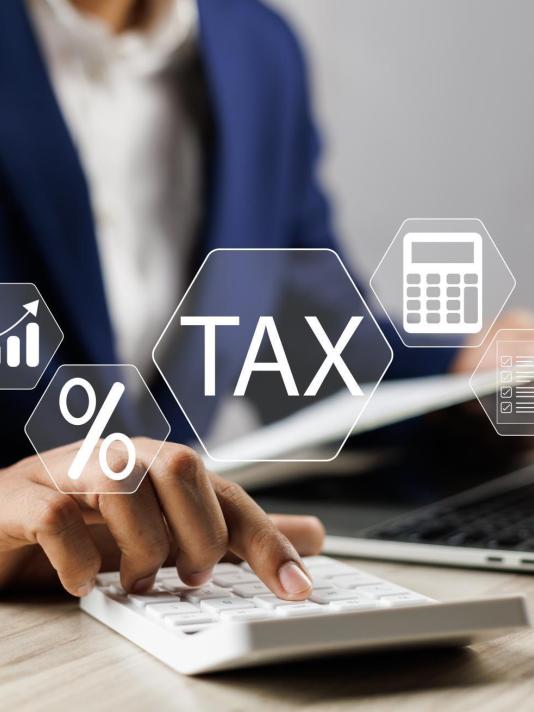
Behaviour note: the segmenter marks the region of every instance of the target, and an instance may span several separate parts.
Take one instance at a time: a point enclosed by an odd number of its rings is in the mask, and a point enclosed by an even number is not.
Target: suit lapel
[[[27,250],[34,255],[28,261],[28,274],[20,278],[35,281],[35,275],[42,277],[52,306],[65,332],[67,342],[81,344],[80,353],[97,363],[115,361],[111,326],[106,304],[87,185],[79,159],[55,97],[23,3],[19,0],[1,0],[0,6],[0,171],[9,189],[9,204],[21,217],[23,232],[31,239]]]

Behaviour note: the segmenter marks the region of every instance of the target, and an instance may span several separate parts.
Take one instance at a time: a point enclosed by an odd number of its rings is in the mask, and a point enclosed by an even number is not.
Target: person
[[[247,560],[278,597],[305,599],[312,584],[299,555],[319,552],[325,531],[314,517],[267,516],[240,487],[206,471],[200,458],[183,444],[185,424],[160,378],[151,369],[150,350],[202,257],[214,247],[335,247],[328,205],[315,176],[319,142],[312,122],[304,59],[294,36],[278,15],[256,0],[1,0],[0,17],[0,281],[37,283],[66,337],[48,370],[51,374],[60,363],[135,363],[149,377],[151,388],[172,424],[172,434],[136,494],[111,496],[65,495],[55,489],[24,435],[23,426],[36,401],[36,392],[1,392],[3,414],[0,489],[0,588],[46,588],[60,583],[73,596],[88,594],[99,570],[120,567],[122,584],[127,591],[149,591],[160,565],[175,561],[182,580],[196,586],[208,580],[214,564],[227,553]],[[474,354],[457,356],[445,349],[415,356],[398,347],[393,372],[408,375],[470,368]],[[51,453],[66,470],[73,456],[73,445]],[[140,467],[144,467],[149,444],[140,437],[135,444]]]

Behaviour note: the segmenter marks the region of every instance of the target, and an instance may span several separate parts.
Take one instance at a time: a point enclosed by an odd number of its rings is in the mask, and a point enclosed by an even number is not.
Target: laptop
[[[321,518],[328,532],[325,551],[330,554],[397,561],[534,572],[534,457],[529,438],[502,438],[497,435],[475,400],[352,439],[345,456],[350,458],[350,451],[375,453],[364,470],[329,469],[329,464],[309,477],[265,487],[249,487],[258,502],[269,511],[315,514]]]

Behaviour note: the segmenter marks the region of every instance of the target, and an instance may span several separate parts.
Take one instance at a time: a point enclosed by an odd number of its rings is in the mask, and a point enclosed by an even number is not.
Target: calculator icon
[[[430,334],[466,334],[479,332],[482,327],[482,236],[477,233],[421,233],[406,233],[403,243],[403,328],[407,333]]]

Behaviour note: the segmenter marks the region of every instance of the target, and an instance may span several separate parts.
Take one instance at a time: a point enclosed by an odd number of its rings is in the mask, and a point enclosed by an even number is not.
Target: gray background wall
[[[534,306],[534,4],[533,0],[270,0],[296,27],[310,59],[317,117],[325,139],[324,178],[335,204],[338,233],[366,281],[403,220],[407,217],[480,217],[496,241],[519,283],[511,303]]]

